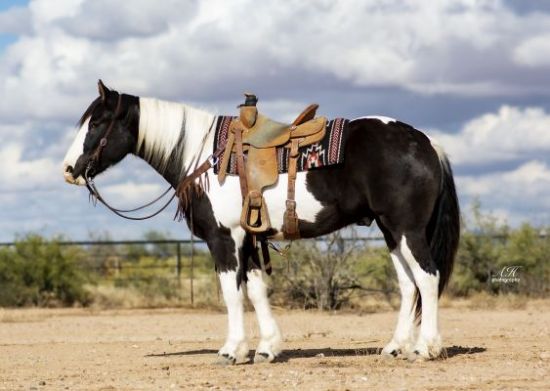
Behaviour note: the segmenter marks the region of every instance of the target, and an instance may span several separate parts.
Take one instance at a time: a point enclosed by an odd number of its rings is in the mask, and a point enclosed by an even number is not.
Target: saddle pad
[[[297,163],[297,167],[298,171],[305,171],[326,166],[344,163],[344,157],[345,139],[344,134],[348,127],[349,120],[341,118],[337,118],[327,122],[325,137],[319,142],[299,148],[299,157]],[[227,141],[228,134],[230,123],[236,117],[228,116],[219,116],[216,125],[213,149],[215,151],[220,146],[224,145]],[[288,161],[290,149],[282,147],[277,147],[278,169],[279,174],[288,172]],[[236,154],[232,153],[229,163],[227,173],[233,175],[237,175],[236,162]],[[218,174],[220,161],[214,165],[214,173]]]

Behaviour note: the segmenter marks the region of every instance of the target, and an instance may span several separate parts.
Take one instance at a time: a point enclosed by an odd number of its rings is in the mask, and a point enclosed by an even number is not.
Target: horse
[[[382,233],[398,278],[401,301],[394,334],[380,353],[387,357],[402,357],[414,360],[427,360],[439,357],[443,349],[438,323],[438,299],[450,278],[460,237],[460,214],[451,165],[444,151],[433,139],[406,123],[387,117],[366,116],[350,120],[344,150],[344,163],[297,173],[295,194],[301,238],[314,238],[353,224],[365,225],[375,221]],[[84,112],[78,123],[79,131],[65,157],[63,167],[64,179],[71,184],[86,185],[86,177],[92,179],[131,154],[143,159],[175,189],[193,166],[212,155],[213,128],[219,116],[185,104],[125,94],[106,87],[100,80],[98,84],[99,95]],[[193,234],[205,241],[214,261],[227,311],[227,335],[224,345],[219,349],[217,361],[229,365],[247,362],[249,351],[244,328],[243,285],[255,310],[260,333],[260,341],[254,356],[254,363],[274,361],[281,351],[282,336],[271,310],[261,265],[249,261],[251,252],[246,233],[240,226],[240,206],[242,202],[238,176],[228,176],[222,185],[213,179],[203,192],[192,192],[185,213],[185,219]],[[272,227],[282,228],[286,194],[286,174],[281,174],[279,181],[264,192]],[[280,238],[280,229],[274,229],[273,238]]]

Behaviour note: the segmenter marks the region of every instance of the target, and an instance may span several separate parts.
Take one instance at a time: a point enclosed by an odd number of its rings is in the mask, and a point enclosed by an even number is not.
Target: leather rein
[[[100,140],[99,144],[87,164],[84,176],[86,186],[90,193],[90,200],[95,205],[98,201],[115,214],[123,218],[130,220],[145,220],[156,216],[166,209],[178,194],[181,186],[185,183],[189,183],[199,177],[217,163],[218,159],[225,150],[225,146],[220,147],[189,175],[185,175],[178,186],[178,191],[177,189],[163,206],[155,212],[145,216],[137,217],[127,215],[127,213],[131,213],[142,210],[155,204],[167,195],[173,187],[171,185],[159,196],[153,200],[141,206],[131,209],[122,209],[116,208],[109,204],[100,193],[91,175],[93,173],[94,167],[98,164],[101,154],[108,143],[108,137],[112,132],[115,122],[120,114],[122,102],[122,94],[119,94],[114,116],[107,130],[104,135]]]

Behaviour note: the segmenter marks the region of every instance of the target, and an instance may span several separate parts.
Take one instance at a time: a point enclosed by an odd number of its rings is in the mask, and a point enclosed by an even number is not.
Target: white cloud
[[[31,12],[35,23],[41,30],[49,24],[63,18],[74,16],[78,13],[79,9],[86,0],[55,0],[55,2],[48,0],[31,0],[29,6]]]
[[[546,113],[543,109],[534,107],[524,109],[505,105],[500,108],[498,112],[485,114],[466,123],[458,134],[446,134],[439,132],[431,132],[444,147],[454,164],[474,165],[474,164],[510,161],[529,156],[530,153],[550,150],[550,113]]]
[[[7,192],[19,189],[25,189],[42,185],[49,184],[58,179],[55,174],[60,172],[60,165],[56,163],[52,158],[45,157],[34,159],[24,159],[23,154],[24,149],[22,145],[15,143],[8,143],[3,145],[0,150],[0,166],[3,168],[0,172],[0,183],[3,191]]]
[[[148,202],[162,194],[164,190],[160,185],[151,183],[136,183],[132,181],[126,181],[126,182],[114,185],[105,186],[104,192],[108,202],[113,202],[115,207],[119,207],[124,209],[128,209],[128,206],[131,202],[130,208],[142,205]],[[168,196],[164,202],[168,200]]]
[[[531,67],[546,67],[550,65],[550,34],[547,33],[527,39],[514,49],[514,60],[519,64]]]
[[[86,38],[101,40],[120,40],[132,37],[145,37],[157,35],[168,31],[172,24],[184,23],[194,15],[196,7],[195,1],[165,0],[158,2],[147,0],[134,0],[130,2],[115,2],[111,0],[95,0],[93,1],[85,1],[74,15],[62,19],[59,24],[67,33]]]
[[[113,87],[129,93],[186,101],[209,108],[221,105],[232,110],[242,90],[258,91],[264,110],[274,118],[290,121],[304,106],[302,95],[315,100],[321,91],[327,99],[322,108],[330,110],[330,92],[340,97],[349,94],[351,100],[374,87],[402,89],[425,95],[438,94],[465,97],[495,97],[504,102],[513,97],[530,95],[549,96],[550,78],[544,67],[549,65],[550,14],[529,12],[520,15],[498,0],[460,0],[444,2],[410,0],[288,1],[283,7],[278,1],[174,0],[159,1],[141,0],[31,0],[29,7],[0,12],[0,33],[20,34],[19,39],[0,54],[0,138],[1,186],[18,190],[45,183],[62,183],[58,161],[75,134],[69,129],[96,95],[95,81],[100,77]],[[550,113],[536,107],[526,108],[503,106],[496,112],[482,115],[466,123],[457,135],[438,134],[454,164],[476,167],[488,163],[523,161],[523,165],[508,172],[459,177],[459,191],[467,197],[478,193],[503,215],[521,215],[521,195],[528,195],[535,206],[542,204],[547,181],[547,162],[533,160],[532,155],[550,150]],[[117,205],[137,204],[158,194],[165,187],[152,171],[131,159],[105,174],[105,190]],[[499,196],[499,176],[511,189],[511,201]],[[539,178],[528,184],[523,177]]]
[[[541,197],[546,204],[550,207],[550,198],[543,195],[550,190],[550,170],[545,162],[537,161],[530,161],[510,171],[494,173],[476,176],[466,176],[460,177],[461,190],[466,194],[484,196],[504,192],[506,196],[514,195],[532,198]]]
[[[539,161],[529,161],[512,170],[472,176],[460,176],[456,178],[457,186],[462,199],[466,201],[478,198],[485,209],[496,211],[501,218],[505,216],[510,224],[517,224],[527,220],[537,224],[550,224],[550,182],[550,168],[547,163]]]
[[[241,89],[251,85],[269,86],[289,79],[330,76],[349,88],[380,86],[402,88],[424,94],[445,93],[464,96],[506,94],[513,95],[533,91],[547,93],[549,81],[543,86],[538,79],[533,81],[516,62],[517,52],[523,53],[531,38],[542,36],[550,25],[550,15],[538,14],[516,15],[501,2],[461,0],[450,3],[435,4],[431,1],[360,0],[308,3],[294,1],[282,7],[275,1],[256,2],[243,0],[230,3],[220,0],[198,2],[190,0],[149,1],[65,0],[35,0],[30,3],[30,33],[11,46],[0,59],[0,96],[3,100],[0,113],[3,118],[70,118],[95,96],[93,84],[100,76],[120,89],[138,94],[195,100],[213,100],[224,88]],[[13,11],[0,12],[0,20],[8,18]],[[540,61],[527,56],[529,62]]]
[[[27,7],[13,7],[0,14],[0,33],[13,34],[27,34],[31,32],[31,27],[30,12]]]

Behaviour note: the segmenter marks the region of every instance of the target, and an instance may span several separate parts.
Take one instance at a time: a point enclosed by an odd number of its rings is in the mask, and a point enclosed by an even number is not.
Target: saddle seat
[[[278,180],[278,170],[277,147],[290,148],[286,210],[284,218],[283,233],[286,239],[295,239],[299,237],[298,226],[298,220],[295,210],[294,194],[298,148],[318,142],[325,136],[327,119],[323,117],[314,118],[319,105],[313,104],[307,107],[291,124],[287,124],[275,121],[259,113],[256,108],[257,98],[251,94],[245,94],[246,98],[245,104],[240,106],[240,115],[231,122],[226,147],[220,165],[218,179],[221,184],[225,179],[230,158],[232,153],[236,153],[237,163],[237,170],[239,175],[243,200],[243,207],[241,215],[241,226],[247,231],[253,234],[266,233],[271,227],[266,205],[262,194],[264,189],[275,184]]]
[[[302,112],[292,124],[281,123],[273,120],[259,113],[257,115],[253,126],[244,129],[242,136],[242,140],[243,144],[252,146],[256,148],[268,148],[275,147],[287,144],[291,138],[303,138],[319,136],[321,131],[325,130],[326,120],[322,117],[313,119],[318,105],[310,105]],[[306,139],[301,141],[301,145],[307,145],[310,141]],[[239,118],[244,125],[243,119]]]

